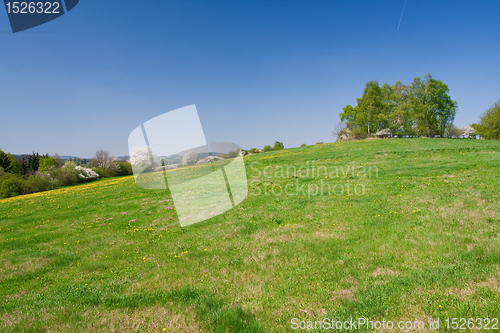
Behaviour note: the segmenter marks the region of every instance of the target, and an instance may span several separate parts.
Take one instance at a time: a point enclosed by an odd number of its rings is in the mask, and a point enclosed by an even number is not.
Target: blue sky
[[[195,103],[208,141],[232,141],[247,149],[281,141],[288,147],[334,141],[331,135],[343,106],[356,103],[367,81],[410,83],[414,77],[429,73],[449,86],[451,97],[459,103],[455,125],[476,123],[480,114],[500,97],[500,19],[500,1],[427,1],[407,0],[399,31],[397,27],[405,1],[244,1],[82,0],[71,12],[51,22],[24,32],[12,34],[6,12],[0,9],[0,149],[18,154],[33,152],[91,157],[97,149],[105,148],[115,155],[126,155],[128,134],[138,125],[165,112]]]

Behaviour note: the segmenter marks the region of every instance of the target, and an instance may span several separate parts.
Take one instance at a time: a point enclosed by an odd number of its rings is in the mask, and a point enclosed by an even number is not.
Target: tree
[[[441,137],[444,135],[447,125],[452,124],[455,118],[457,107],[457,102],[452,100],[448,94],[449,90],[448,86],[439,80],[431,79],[433,84],[432,85],[432,91],[433,95],[431,100],[432,100],[434,111],[435,112],[438,124],[438,132]]]
[[[450,138],[457,138],[461,136],[461,130],[458,128],[452,123],[451,123],[447,125],[444,136]]]
[[[183,157],[181,162],[179,163],[182,165],[194,165],[198,160],[198,158],[195,152],[191,150],[189,150]]]
[[[273,148],[271,146],[267,145],[265,145],[263,149],[263,152],[266,152],[273,151]]]
[[[53,155],[53,159],[57,162],[57,167],[61,168],[64,164],[65,163],[62,157],[57,153],[56,153]],[[71,158],[70,159],[71,161]]]
[[[130,163],[134,166],[139,168],[142,170],[148,167],[154,168],[158,159],[153,153],[150,146],[136,146],[130,153]]]
[[[39,161],[42,156],[40,156],[37,152],[36,155],[33,151],[33,153],[28,159],[28,163],[29,169],[33,171],[37,171],[39,168]]]
[[[372,132],[376,132],[380,123],[384,123],[386,120],[385,112],[389,104],[384,103],[384,98],[382,90],[377,81],[370,81],[367,82],[361,98],[357,98],[357,106],[353,108],[350,104],[343,108],[344,112],[340,114],[341,120],[346,123],[348,129],[359,128],[370,137]]]
[[[388,127],[394,135],[402,136],[407,135],[416,135],[413,129],[414,121],[411,114],[410,107],[408,101],[409,93],[411,86],[409,85],[405,85],[398,80],[392,87],[392,96],[393,106],[391,111],[388,117]]]
[[[112,155],[107,151],[103,149],[99,149],[101,150],[98,150],[90,163],[90,167],[93,168],[102,168],[106,170],[107,174],[111,176],[115,174],[118,170],[118,168],[115,162],[115,157]]]
[[[340,137],[345,134],[346,133],[344,133],[347,128],[347,126],[343,121],[339,121],[332,132],[332,136],[333,136],[337,139],[335,140],[340,140]],[[304,145],[305,147],[305,144]]]
[[[15,158],[11,153],[7,153],[7,157],[10,163],[8,169],[5,171],[13,174],[18,174],[20,171],[20,166],[18,162],[17,162]]]
[[[8,172],[8,170],[10,166],[10,161],[6,153],[4,153],[1,149],[0,152],[0,168],[1,166],[4,171],[4,172]]]
[[[44,157],[40,159],[39,164],[39,171],[46,173],[49,169],[51,167],[57,168],[59,165],[55,158],[51,157]]]
[[[282,142],[276,141],[275,142],[273,148],[273,150],[280,150],[284,149],[284,146]]]
[[[19,163],[20,173],[22,175],[26,175],[29,171],[29,166],[26,161],[24,156],[21,157],[21,162]]]
[[[340,114],[341,121],[346,124],[347,130],[339,129],[335,132],[343,131],[340,136],[359,139],[368,136],[380,130],[389,129],[392,135],[426,135],[430,137],[437,134],[441,136],[445,134],[446,126],[453,122],[458,104],[450,98],[447,85],[427,74],[424,79],[416,77],[410,85],[405,85],[398,81],[392,86],[386,83],[379,87],[378,81],[370,81],[366,83],[362,97],[357,99],[357,105],[354,107],[350,105],[345,106]],[[345,136],[348,130],[349,135]]]
[[[475,129],[470,126],[468,126],[464,124],[459,128],[460,132],[460,135],[463,137],[469,137],[474,136],[475,133],[476,135]]]
[[[429,138],[437,134],[443,137],[447,125],[453,122],[456,112],[457,106],[457,102],[452,100],[448,94],[449,90],[447,85],[438,80],[432,78],[428,73],[424,79],[418,77],[412,82],[408,100],[410,106],[412,110],[413,116],[416,122],[418,134],[426,134]]]
[[[500,100],[497,101],[484,112],[484,113],[480,115],[480,119],[479,124],[473,124],[471,125],[474,129],[482,138],[489,139],[500,139]]]

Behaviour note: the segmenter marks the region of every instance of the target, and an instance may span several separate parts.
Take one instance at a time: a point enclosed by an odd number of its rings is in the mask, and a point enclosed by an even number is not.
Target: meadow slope
[[[384,139],[318,145],[247,156],[245,160],[250,187],[248,197],[233,209],[204,222],[181,228],[168,192],[137,188],[132,177],[112,178],[51,191],[0,200],[0,332],[289,332],[291,318],[312,320],[326,317],[340,319],[363,317],[396,321],[445,317],[492,317],[500,314],[500,187],[500,142],[462,139]]]

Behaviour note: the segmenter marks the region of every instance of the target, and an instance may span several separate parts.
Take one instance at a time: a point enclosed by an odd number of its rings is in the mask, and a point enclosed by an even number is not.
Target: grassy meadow
[[[371,320],[406,320],[455,317],[500,317],[500,142],[463,139],[419,139],[370,140],[324,144],[253,155],[244,158],[249,184],[249,196],[230,211],[181,229],[169,191],[140,189],[132,176],[104,179],[86,184],[0,200],[0,332],[291,332],[291,318],[303,320],[342,319],[365,317]],[[327,184],[334,189],[321,193]]]

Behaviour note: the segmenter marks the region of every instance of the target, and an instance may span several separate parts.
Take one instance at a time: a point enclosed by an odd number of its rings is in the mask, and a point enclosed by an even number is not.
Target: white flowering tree
[[[468,126],[464,124],[460,128],[461,136],[465,137],[469,137],[476,134],[475,129],[470,126]]]
[[[183,165],[191,165],[195,164],[198,160],[198,158],[195,152],[191,150],[189,150],[183,157],[183,158],[180,164]]]
[[[129,153],[130,157],[130,162],[133,167],[143,170],[149,167],[153,167],[159,159],[154,155],[150,146],[146,145],[147,146],[137,146]]]
[[[92,169],[79,166],[75,166],[75,170],[77,171],[77,175],[79,179],[83,180],[88,181],[94,180],[99,178],[99,175],[95,172]]]

